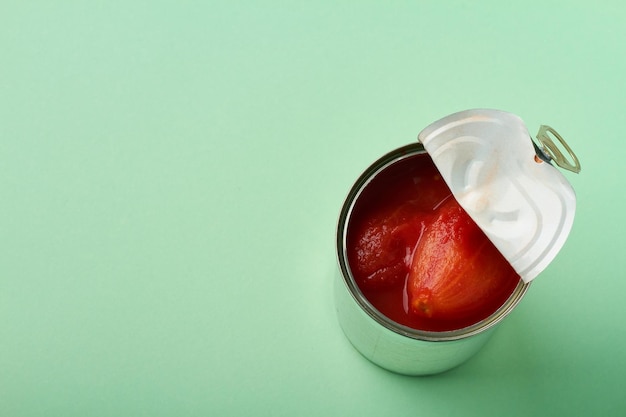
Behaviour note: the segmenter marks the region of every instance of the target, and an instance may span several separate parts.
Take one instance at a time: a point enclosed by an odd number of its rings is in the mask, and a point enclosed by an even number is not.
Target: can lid
[[[573,224],[576,202],[575,193],[568,181],[550,161],[577,172],[581,169],[578,160],[562,138],[551,128],[542,126],[539,136],[541,147],[534,144],[523,121],[516,115],[499,110],[473,109],[449,115],[425,128],[417,137],[429,154],[458,202],[485,233],[525,282],[530,282],[551,262],[564,244]],[[569,163],[547,136],[547,132],[554,134],[573,159],[575,163]]]

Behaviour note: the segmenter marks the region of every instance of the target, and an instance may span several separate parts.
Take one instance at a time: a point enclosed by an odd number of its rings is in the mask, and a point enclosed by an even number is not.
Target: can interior
[[[488,317],[469,326],[449,331],[425,331],[403,325],[390,319],[375,308],[360,290],[350,269],[347,251],[347,237],[351,216],[356,203],[364,189],[380,173],[390,166],[406,158],[421,154],[427,154],[421,143],[413,143],[390,152],[373,163],[357,180],[351,189],[342,207],[339,218],[337,232],[337,252],[340,270],[347,289],[358,304],[369,316],[381,325],[388,329],[404,336],[420,340],[436,341],[459,340],[486,331],[502,320],[519,302],[527,291],[530,284],[520,281],[510,296],[503,305]]]

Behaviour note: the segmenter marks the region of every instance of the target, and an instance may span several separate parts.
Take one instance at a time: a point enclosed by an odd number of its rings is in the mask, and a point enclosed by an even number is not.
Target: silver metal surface
[[[550,161],[554,161],[557,166],[575,173],[579,173],[581,170],[581,165],[576,155],[566,142],[556,130],[549,126],[545,125],[541,125],[536,137],[540,143],[540,149],[544,160]],[[555,143],[550,138],[549,134],[552,134],[559,142],[567,152],[572,160],[571,162],[566,158]]]

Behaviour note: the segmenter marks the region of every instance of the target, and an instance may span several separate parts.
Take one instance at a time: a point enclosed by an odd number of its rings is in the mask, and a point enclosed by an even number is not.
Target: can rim
[[[369,183],[380,173],[390,166],[409,157],[427,153],[421,143],[416,142],[398,148],[382,156],[368,167],[359,177],[350,190],[342,206],[337,225],[336,242],[338,262],[342,277],[349,293],[365,313],[385,328],[403,336],[418,340],[439,342],[444,341],[460,340],[483,332],[493,327],[505,318],[521,300],[530,286],[530,282],[525,283],[521,280],[504,304],[488,317],[469,326],[454,330],[437,332],[415,329],[398,323],[390,319],[375,308],[363,294],[356,283],[349,266],[347,252],[347,231],[350,218],[357,200]]]

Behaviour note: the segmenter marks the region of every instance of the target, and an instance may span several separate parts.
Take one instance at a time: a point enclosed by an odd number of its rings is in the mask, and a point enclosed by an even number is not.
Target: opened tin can
[[[405,375],[425,375],[443,372],[461,364],[474,355],[488,340],[494,329],[519,303],[527,291],[533,278],[553,258],[560,247],[553,249],[557,242],[561,246],[570,229],[573,212],[573,194],[561,178],[548,178],[550,192],[558,196],[555,203],[546,208],[536,204],[529,204],[540,218],[552,212],[561,220],[557,229],[545,237],[540,235],[541,224],[536,224],[534,229],[528,228],[518,236],[511,235],[511,230],[523,229],[510,227],[511,222],[529,222],[532,216],[522,210],[519,216],[507,214],[510,224],[488,223],[485,219],[499,218],[488,210],[497,214],[499,208],[497,198],[478,210],[467,197],[467,184],[455,184],[459,175],[442,173],[457,200],[468,204],[464,207],[492,242],[500,244],[498,249],[514,267],[521,265],[518,271],[520,278],[505,299],[489,315],[455,328],[439,330],[406,325],[381,312],[367,296],[357,282],[349,256],[349,230],[355,214],[355,208],[368,192],[369,187],[381,176],[410,160],[412,164],[441,162],[440,153],[429,154],[422,143],[413,143],[390,152],[373,163],[357,180],[351,189],[341,209],[337,228],[336,239],[339,273],[335,282],[335,302],[340,325],[352,345],[366,358],[385,369]],[[503,112],[487,110],[472,110],[452,115],[430,126],[422,133],[438,135],[432,142],[439,140],[449,126],[463,133],[449,135],[453,140],[461,138],[466,143],[485,142],[481,136],[481,141],[467,140],[472,124],[489,122],[489,116],[500,126],[510,122],[517,130],[518,120]],[[535,167],[529,165],[529,170],[519,173],[511,181],[519,195],[527,196],[518,186],[521,176],[533,177],[541,174],[535,173]],[[548,176],[553,175],[549,155],[542,153],[533,163],[550,165]],[[533,155],[539,154],[537,146],[526,136]],[[507,231],[510,240],[499,239],[503,226]],[[543,245],[550,250],[532,251],[533,247]],[[444,172],[447,160],[437,167]],[[510,203],[511,190],[504,193]],[[458,168],[459,163],[452,163],[453,170]],[[529,272],[527,277],[520,270]]]

